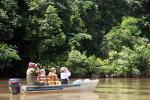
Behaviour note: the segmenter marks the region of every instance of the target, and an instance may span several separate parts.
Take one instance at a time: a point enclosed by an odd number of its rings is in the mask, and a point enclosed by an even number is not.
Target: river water
[[[8,80],[0,80],[0,100],[150,100],[150,79],[111,79],[107,78],[109,79],[98,79],[100,80],[99,84],[96,89],[95,92],[76,92],[58,93],[44,93],[40,94],[16,95],[12,95],[9,93],[8,86]]]

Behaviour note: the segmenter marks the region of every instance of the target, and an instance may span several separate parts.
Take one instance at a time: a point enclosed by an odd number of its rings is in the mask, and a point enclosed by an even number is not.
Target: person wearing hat
[[[39,72],[39,71],[38,67],[36,63],[31,62],[28,64],[28,68],[26,74],[27,85],[31,86],[36,85],[42,85],[44,84],[36,80],[36,77]]]
[[[49,69],[51,70],[50,71],[48,75],[48,84],[51,85],[61,85],[61,84],[56,73],[56,69],[57,68],[53,67]]]
[[[65,67],[63,67],[60,69],[61,75],[60,73],[61,80],[61,84],[69,84],[69,78],[71,75],[70,71]]]

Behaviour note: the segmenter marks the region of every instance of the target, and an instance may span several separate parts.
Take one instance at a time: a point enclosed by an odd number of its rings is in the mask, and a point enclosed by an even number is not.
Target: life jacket
[[[56,74],[51,73],[50,75],[49,73],[48,80],[48,84],[51,85],[56,85],[60,83]]]
[[[48,82],[47,77],[46,75],[40,75],[37,77],[40,82],[44,82],[47,83]]]

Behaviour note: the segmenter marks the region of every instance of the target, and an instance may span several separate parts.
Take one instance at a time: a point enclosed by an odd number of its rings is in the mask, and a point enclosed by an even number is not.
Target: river
[[[8,86],[8,80],[0,80],[0,100],[150,100],[150,79],[129,79],[128,78],[124,79],[120,78],[112,79],[107,78],[105,79],[98,79],[100,80],[99,84],[96,89],[95,92],[81,92],[55,93],[34,94],[22,95],[12,95],[9,93]]]

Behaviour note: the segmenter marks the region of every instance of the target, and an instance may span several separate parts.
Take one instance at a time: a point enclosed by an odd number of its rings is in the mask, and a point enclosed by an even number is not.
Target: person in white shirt
[[[60,69],[61,73],[60,76],[61,80],[61,84],[69,84],[69,78],[71,75],[70,71],[65,67],[63,67]]]

